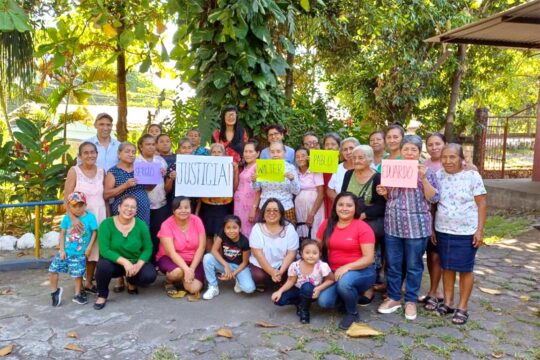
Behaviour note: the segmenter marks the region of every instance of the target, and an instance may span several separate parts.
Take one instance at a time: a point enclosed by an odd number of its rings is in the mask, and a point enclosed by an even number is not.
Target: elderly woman
[[[327,250],[329,267],[335,274],[336,283],[323,291],[319,297],[318,304],[324,308],[334,308],[341,302],[344,307],[345,314],[339,324],[340,329],[348,329],[353,322],[359,321],[359,314],[357,308],[359,296],[367,290],[371,288],[375,281],[376,276],[374,263],[374,252],[375,238],[372,230],[367,224],[359,219],[359,212],[357,206],[357,198],[354,194],[347,192],[341,192],[335,199],[331,215],[320,227],[317,233],[317,239],[323,242],[323,247]]]
[[[256,174],[253,175],[252,180],[256,182],[253,183],[253,189],[259,192],[256,197],[254,205],[264,204],[269,198],[277,198],[285,209],[285,217],[294,224],[296,221],[296,217],[293,200],[293,196],[299,194],[300,190],[300,184],[298,178],[298,174],[295,167],[289,163],[285,161],[285,173],[284,180],[280,182],[262,182],[256,181]],[[283,143],[279,142],[274,142],[269,145],[271,159],[285,159],[285,147]]]
[[[189,198],[182,196],[174,198],[172,205],[172,209],[173,215],[163,222],[158,235],[160,239],[160,245],[156,257],[160,271],[166,275],[166,286],[167,295],[174,298],[178,294],[174,284],[181,282],[185,290],[192,294],[197,294],[202,290],[204,279],[204,271],[202,261],[206,245],[206,236],[203,224],[200,218],[191,213],[191,203]]]
[[[483,243],[483,233],[486,217],[486,191],[481,178],[478,172],[464,170],[464,156],[461,146],[457,144],[448,144],[443,148],[441,159],[444,170],[436,173],[440,186],[440,198],[437,209],[435,221],[436,241],[443,273],[444,304],[438,307],[439,313],[443,315],[453,312],[452,323],[460,325],[465,324],[468,319],[468,301],[472,291],[474,282],[473,269],[477,250]],[[459,281],[460,297],[457,309],[453,310],[454,291],[456,272],[459,272]]]
[[[298,226],[297,230],[301,238],[311,238],[317,231],[324,218],[323,200],[324,200],[324,181],[322,173],[312,173],[309,169],[309,153],[308,149],[302,147],[296,150],[296,162],[298,171],[300,186],[300,191],[295,200],[295,205],[296,217],[298,224],[304,223],[308,229]]]
[[[385,247],[386,259],[388,264],[387,281],[388,298],[378,307],[378,312],[385,314],[393,313],[401,307],[401,289],[403,277],[403,261],[405,261],[406,275],[405,310],[405,317],[409,320],[416,320],[417,312],[416,304],[424,267],[422,257],[426,249],[427,243],[432,234],[432,225],[431,204],[436,203],[439,199],[438,183],[434,173],[423,165],[419,163],[417,188],[405,188],[377,186],[377,192],[387,199],[385,218]],[[419,160],[422,148],[422,139],[416,135],[408,135],[403,138],[401,149],[401,157],[406,160]]]
[[[113,215],[117,215],[120,202],[127,195],[131,195],[135,197],[138,203],[136,216],[143,221],[149,226],[150,222],[150,205],[148,196],[144,185],[138,185],[134,175],[134,164],[136,157],[136,146],[128,142],[122,142],[118,149],[118,164],[110,169],[105,177],[104,192],[104,200],[114,199],[111,206],[111,211]]]
[[[328,184],[327,193],[328,197],[333,201],[341,190],[344,176],[347,170],[353,169],[352,152],[354,148],[360,144],[358,140],[354,137],[350,137],[343,140],[340,145],[340,153],[343,161],[338,167],[337,172],[333,174]]]
[[[238,119],[238,109],[232,105],[228,105],[222,110],[220,128],[214,131],[212,138],[214,142],[222,144],[225,148],[228,156],[232,156],[234,162],[239,163],[243,152],[243,148],[248,139],[247,133],[240,125]]]
[[[260,292],[264,291],[269,282],[280,283],[286,279],[289,266],[295,259],[299,243],[299,239],[294,227],[285,217],[285,211],[283,206],[279,200],[275,198],[269,198],[264,203],[261,209],[258,221],[254,226],[250,235],[249,240],[251,249],[250,264],[250,268],[254,282]]]
[[[155,269],[149,262],[152,252],[152,244],[148,228],[144,222],[135,217],[138,206],[137,199],[131,195],[126,195],[119,202],[117,215],[105,219],[101,224],[98,231],[98,237],[100,256],[96,271],[96,277],[98,296],[93,309],[100,310],[105,307],[109,292],[109,283],[113,277],[126,276],[128,284],[128,293],[134,295],[138,294],[137,286],[149,285],[155,281],[157,275]]]
[[[376,188],[380,183],[380,174],[375,171],[372,166],[374,157],[374,153],[371,147],[367,145],[360,145],[355,147],[352,153],[352,157],[354,168],[346,172],[341,190],[343,192],[347,191],[357,195],[359,201],[358,204],[361,219],[368,223],[374,232],[376,239],[376,265],[377,271],[382,271],[382,257],[381,253],[384,240],[384,218],[386,202],[383,196],[377,193]],[[370,303],[373,298],[373,290],[369,289],[360,300],[362,305],[366,305]]]
[[[283,142],[286,134],[286,129],[282,126],[278,124],[274,124],[267,126],[265,130],[266,132],[268,143],[271,143],[277,141]],[[295,166],[295,150],[289,146],[285,146],[286,151],[285,158],[286,161]],[[269,148],[268,146],[261,151],[260,156],[261,159],[271,159]]]

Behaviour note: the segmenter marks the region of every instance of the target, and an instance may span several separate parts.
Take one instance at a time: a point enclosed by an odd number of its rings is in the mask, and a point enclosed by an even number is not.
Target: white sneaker
[[[378,312],[384,314],[389,314],[394,312],[401,308],[401,303],[400,301],[396,301],[389,298],[387,298],[378,308]]]
[[[219,295],[219,290],[218,286],[213,286],[209,285],[207,290],[203,295],[203,299],[208,300],[210,300]]]
[[[239,284],[238,280],[236,280],[234,288],[234,292],[237,293],[241,293],[242,291],[242,290]]]
[[[408,320],[415,320],[417,316],[417,312],[416,303],[412,302],[406,302],[405,305],[405,318]]]

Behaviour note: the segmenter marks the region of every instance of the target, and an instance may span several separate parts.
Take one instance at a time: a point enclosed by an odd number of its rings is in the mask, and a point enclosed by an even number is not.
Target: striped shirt
[[[424,188],[420,179],[418,179],[418,186],[416,189],[406,188],[394,188],[388,187],[388,197],[386,205],[385,220],[385,233],[395,237],[411,239],[429,237],[432,233],[432,227],[431,204],[439,201],[439,185],[435,175],[428,167],[427,172],[427,181],[438,191],[431,199],[427,200],[424,195]]]

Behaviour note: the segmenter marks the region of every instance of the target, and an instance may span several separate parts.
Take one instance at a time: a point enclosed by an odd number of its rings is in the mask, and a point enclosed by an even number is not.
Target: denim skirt
[[[478,249],[473,246],[473,235],[458,235],[436,232],[437,240],[437,251],[439,255],[441,268],[445,270],[460,272],[472,272],[474,267],[476,253]]]

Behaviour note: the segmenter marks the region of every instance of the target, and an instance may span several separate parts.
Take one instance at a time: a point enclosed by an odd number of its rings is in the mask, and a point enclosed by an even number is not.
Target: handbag
[[[359,213],[363,213],[367,209],[369,205],[366,205],[364,198],[367,192],[367,191],[371,191],[371,185],[375,176],[375,173],[368,181],[360,190],[357,196],[357,208]],[[384,237],[384,218],[379,217],[372,219],[367,219],[363,220],[372,228],[376,238],[380,238]]]

